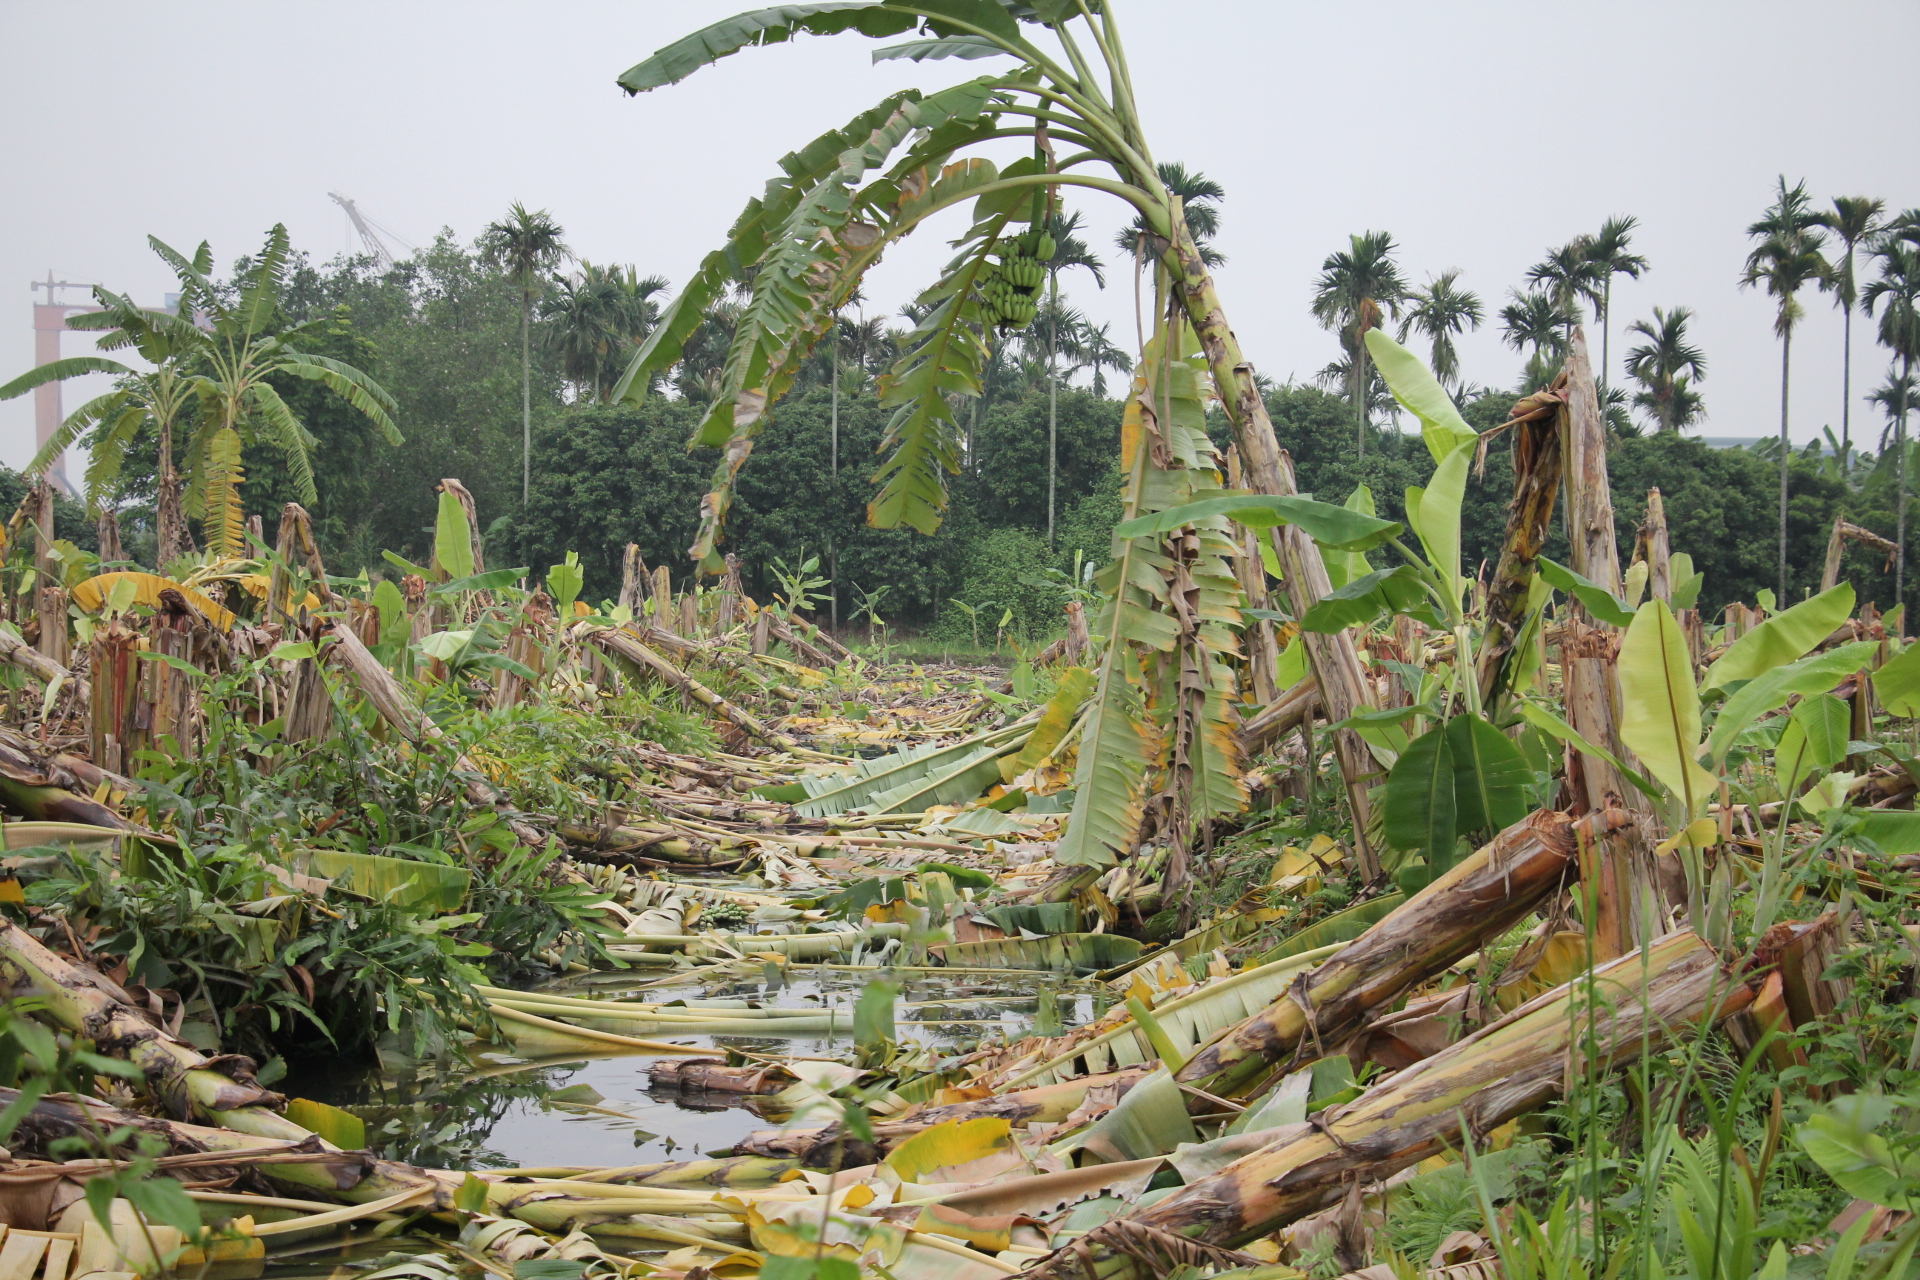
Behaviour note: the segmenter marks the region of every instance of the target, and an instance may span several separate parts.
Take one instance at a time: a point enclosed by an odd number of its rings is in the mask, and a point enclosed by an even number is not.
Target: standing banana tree
[[[165,566],[188,549],[189,537],[182,509],[181,480],[175,465],[174,434],[194,397],[179,357],[198,348],[205,336],[181,315],[142,309],[126,297],[97,286],[92,291],[101,310],[69,320],[69,327],[103,332],[97,346],[108,351],[131,350],[155,367],[143,372],[104,356],[73,357],[43,364],[0,388],[0,400],[16,397],[40,385],[93,373],[118,374],[114,390],[88,400],[67,417],[22,473],[32,479],[46,473],[66,450],[85,440],[90,450],[84,485],[88,508],[96,512],[109,502],[130,444],[150,424],[157,437],[156,514],[159,566]]]
[[[673,84],[726,55],[810,33],[912,37],[874,52],[876,60],[1011,57],[1014,68],[930,93],[904,90],[782,159],[778,176],[735,222],[726,245],[706,258],[629,368],[615,396],[633,396],[678,360],[708,309],[734,284],[752,284],[710,407],[693,442],[722,450],[691,554],[712,572],[738,471],[835,312],[889,245],[947,209],[970,204],[972,217],[941,277],[916,300],[922,318],[880,386],[882,404],[893,410],[868,520],[878,527],[938,528],[948,499],[946,477],[959,470],[961,435],[953,401],[977,396],[994,335],[1030,318],[1045,274],[1040,251],[1049,188],[1074,187],[1107,193],[1133,206],[1146,242],[1232,425],[1248,478],[1263,495],[1292,495],[1296,489],[1252,372],[1229,326],[1201,250],[1150,154],[1112,5],[1056,0],[1016,6],[995,0],[833,0],[760,9],[713,25],[664,48],[619,78],[632,94]],[[1309,650],[1329,713],[1343,719],[1366,702],[1364,672],[1350,640],[1342,634],[1310,637]],[[1317,546],[1298,524],[1275,532],[1295,610],[1303,613],[1331,588]],[[1358,830],[1368,827],[1372,765],[1359,738],[1344,732],[1335,738]],[[1034,152],[1001,166],[974,151],[1015,138],[1032,139]],[[1377,874],[1378,863],[1363,843],[1362,865]]]
[[[272,384],[275,378],[292,377],[319,383],[374,421],[391,444],[404,442],[390,415],[397,408],[391,396],[365,373],[341,361],[300,350],[302,336],[326,322],[320,318],[274,332],[290,246],[285,226],[277,225],[231,297],[214,284],[212,251],[204,241],[191,260],[152,236],[149,245],[175,271],[181,285],[178,315],[142,311],[118,296],[101,294],[104,310],[73,320],[73,328],[107,330],[101,344],[108,349],[132,348],[157,366],[151,373],[137,373],[113,361],[87,357],[50,364],[0,390],[0,395],[26,389],[32,379],[72,375],[49,372],[91,360],[86,370],[125,374],[121,388],[73,413],[27,468],[37,474],[97,424],[96,455],[87,472],[89,489],[111,482],[139,425],[150,419],[161,430],[160,525],[162,564],[186,548],[180,508],[201,518],[208,550],[216,556],[235,556],[245,549],[245,514],[241,496],[244,448],[267,440],[284,454],[302,504],[314,504],[316,496],[311,460],[315,440]],[[186,425],[184,489],[174,477],[175,426]]]

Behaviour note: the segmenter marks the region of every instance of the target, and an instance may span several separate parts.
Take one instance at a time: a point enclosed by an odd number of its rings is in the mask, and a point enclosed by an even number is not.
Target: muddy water
[[[421,1064],[387,1056],[381,1066],[340,1073],[321,1061],[297,1065],[282,1089],[355,1112],[366,1121],[370,1147],[383,1156],[432,1167],[620,1166],[690,1158],[724,1151],[751,1131],[777,1122],[766,1101],[711,1094],[692,1097],[648,1086],[653,1054],[531,1061],[500,1048],[480,1045],[471,1064]],[[1047,1031],[1096,1019],[1113,997],[1098,985],[1065,977],[975,972],[841,970],[795,965],[785,977],[771,969],[755,980],[634,985],[643,978],[606,974],[551,988],[567,994],[650,1000],[744,1000],[764,1006],[844,1011],[850,1028],[853,1004],[868,981],[884,975],[901,984],[896,1016],[897,1036],[951,1055],[986,1039],[1017,1038],[1050,1021],[1040,1015],[1043,1001],[1057,1012]],[[851,1034],[786,1037],[662,1036],[718,1053],[728,1047],[769,1056],[843,1057],[851,1048]]]

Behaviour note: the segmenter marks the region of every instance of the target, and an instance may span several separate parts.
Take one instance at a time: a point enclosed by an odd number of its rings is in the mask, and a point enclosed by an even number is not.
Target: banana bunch
[[[1022,327],[1032,322],[1037,311],[1040,287],[1045,282],[1047,265],[1057,249],[1054,238],[1037,227],[1002,243],[998,264],[987,264],[981,275],[980,290],[991,320],[1004,330]]]

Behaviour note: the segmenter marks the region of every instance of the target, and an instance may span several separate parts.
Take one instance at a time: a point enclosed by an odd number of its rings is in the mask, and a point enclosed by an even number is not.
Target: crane
[[[354,200],[335,191],[329,193],[329,198],[341,206],[354,230],[359,235],[365,252],[374,258],[377,266],[382,269],[393,266],[395,257],[385,241],[392,240],[408,251],[413,252],[413,246],[402,239],[390,229],[367,217],[359,211]]]

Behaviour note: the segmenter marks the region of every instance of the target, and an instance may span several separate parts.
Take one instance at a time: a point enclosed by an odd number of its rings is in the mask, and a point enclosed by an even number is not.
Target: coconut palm
[[[1454,267],[1434,277],[1426,287],[1413,290],[1397,336],[1403,344],[1411,331],[1417,330],[1431,342],[1431,370],[1442,384],[1457,383],[1459,371],[1458,353],[1453,340],[1454,336],[1480,327],[1484,318],[1484,307],[1478,295],[1457,285],[1461,270]]]
[[[1355,410],[1357,448],[1362,457],[1368,420],[1368,397],[1362,391],[1369,385],[1371,364],[1363,338],[1366,332],[1383,326],[1385,317],[1400,318],[1409,291],[1393,256],[1397,248],[1389,232],[1371,231],[1351,236],[1349,248],[1325,258],[1310,308],[1323,327],[1336,332],[1347,355],[1349,399]]]
[[[1885,208],[1885,201],[1863,197],[1835,197],[1830,210],[1817,213],[1816,220],[1839,240],[1843,251],[1834,265],[1832,288],[1836,305],[1843,310],[1843,404],[1841,444],[1843,459],[1850,451],[1850,412],[1851,318],[1859,301],[1855,273],[1855,251],[1860,244],[1870,242],[1880,229],[1880,218]]]
[[[548,275],[571,256],[562,239],[564,231],[546,210],[528,211],[521,202],[514,202],[506,219],[489,224],[481,236],[482,250],[488,261],[503,269],[521,294],[522,308],[523,494],[523,505],[530,495],[531,417],[530,338],[535,303],[544,291]]]
[[[1624,370],[1642,388],[1633,398],[1634,405],[1650,413],[1661,431],[1677,431],[1692,424],[1703,415],[1704,405],[1693,385],[1704,378],[1706,369],[1705,355],[1688,340],[1687,328],[1693,312],[1685,306],[1665,310],[1653,307],[1653,319],[1635,321],[1626,331],[1649,339],[1627,352]]]
[[[1787,530],[1790,447],[1789,435],[1790,337],[1804,313],[1797,300],[1797,293],[1808,284],[1825,285],[1832,271],[1821,251],[1826,241],[1816,212],[1811,209],[1804,181],[1789,189],[1781,175],[1775,201],[1760,220],[1748,227],[1748,235],[1757,242],[1748,257],[1741,279],[1742,287],[1764,286],[1768,294],[1777,300],[1774,328],[1782,343],[1782,375],[1781,380],[1778,587],[1780,600],[1787,600]]]
[[[1531,352],[1523,377],[1522,390],[1530,393],[1550,381],[1559,362],[1564,358],[1572,328],[1578,323],[1577,316],[1543,290],[1535,289],[1527,292],[1509,291],[1512,301],[1500,310],[1503,341],[1518,352]]]
[[[1607,218],[1598,234],[1587,241],[1587,258],[1602,282],[1598,306],[1603,335],[1603,354],[1600,383],[1605,387],[1610,377],[1610,292],[1613,275],[1625,275],[1635,280],[1650,267],[1647,258],[1629,252],[1631,236],[1639,221],[1634,216],[1617,216]]]
[[[1898,229],[1882,237],[1872,250],[1879,274],[1863,291],[1861,304],[1870,317],[1879,308],[1878,339],[1899,363],[1894,411],[1895,445],[1898,456],[1897,481],[1896,598],[1904,601],[1904,555],[1908,485],[1906,416],[1909,408],[1908,389],[1912,385],[1914,361],[1920,356],[1920,245]]]
[[[558,359],[563,375],[575,385],[582,400],[604,401],[632,357],[633,349],[643,342],[659,318],[659,305],[653,298],[671,287],[663,276],[640,277],[633,266],[603,267],[581,259],[579,271],[559,281],[553,295],[542,303],[539,314],[545,325],[544,346]]]
[[[1212,248],[1210,242],[1219,230],[1219,202],[1225,199],[1224,187],[1197,171],[1189,172],[1181,162],[1161,162],[1157,167],[1158,176],[1169,193],[1180,199],[1188,228],[1200,250],[1203,261],[1212,269],[1225,264],[1225,256]],[[1143,253],[1153,257],[1153,234],[1142,216],[1116,234],[1116,246],[1123,254],[1137,258]]]

